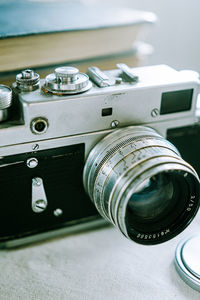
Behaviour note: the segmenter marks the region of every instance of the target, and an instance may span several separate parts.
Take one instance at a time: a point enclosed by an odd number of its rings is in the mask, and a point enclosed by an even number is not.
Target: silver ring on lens
[[[168,141],[161,136],[154,130],[150,128],[141,126],[132,126],[116,130],[102,139],[92,150],[87,159],[84,169],[83,180],[85,189],[101,215],[110,221],[127,237],[141,244],[155,244],[163,242],[171,238],[181,232],[191,221],[196,213],[199,206],[199,179],[197,174],[193,168],[182,159],[177,149]]]

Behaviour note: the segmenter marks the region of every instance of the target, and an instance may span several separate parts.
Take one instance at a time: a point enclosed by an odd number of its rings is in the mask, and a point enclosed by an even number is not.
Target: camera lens
[[[161,173],[152,177],[144,182],[142,186],[137,189],[131,196],[129,200],[127,205],[126,218],[127,226],[135,228],[142,232],[150,231],[157,230],[159,225],[164,223],[166,218],[167,224],[170,217],[169,213],[172,211],[177,211],[178,196],[172,197],[176,194],[177,186],[173,184],[172,179],[168,174]]]
[[[170,143],[152,129],[140,126],[133,126],[116,130],[101,140],[92,150],[88,157],[84,170],[84,186],[90,197],[101,215],[116,225],[125,236],[141,244],[157,244],[168,240],[180,233],[193,219],[199,207],[199,179],[194,169],[180,157],[178,150]]]
[[[136,192],[132,194],[128,202],[127,207],[125,219],[128,233],[131,237],[136,231],[144,234],[148,231],[149,234],[152,234],[157,231],[162,231],[162,228],[169,228],[175,220],[176,221],[184,212],[185,208],[187,205],[187,200],[189,196],[188,185],[185,181],[184,177],[177,174],[167,172],[169,173],[162,173],[154,176],[148,180],[148,186],[141,187]]]

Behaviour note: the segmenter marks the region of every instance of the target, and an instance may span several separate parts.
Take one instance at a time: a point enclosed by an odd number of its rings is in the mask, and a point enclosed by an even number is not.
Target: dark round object
[[[125,236],[132,240],[141,244],[151,245],[164,242],[174,237],[186,228],[197,213],[199,206],[199,179],[197,174],[193,168],[181,158],[177,148],[161,136],[154,130],[150,128],[141,126],[131,126],[124,128],[118,129],[107,135],[93,148],[88,157],[85,165],[83,178],[85,189],[94,203],[97,209],[102,216],[113,223]]]
[[[31,121],[31,131],[35,134],[42,134],[46,132],[48,128],[48,123],[47,119],[43,118],[37,118]]]
[[[174,171],[168,171],[156,175],[144,182],[144,187],[141,186],[139,190],[132,195],[128,201],[125,220],[126,220],[127,231],[130,238],[137,241],[140,236],[143,244],[148,244],[150,239],[153,237],[152,244],[160,243],[166,240],[166,235],[173,237],[182,231],[191,221],[191,211],[195,208],[192,201],[190,204],[192,195],[198,193],[198,187],[191,176],[192,175],[187,174],[187,178],[184,177],[185,173]]]
[[[45,130],[46,126],[46,124],[42,121],[40,121],[35,124],[35,129],[36,131],[41,133],[42,132]]]

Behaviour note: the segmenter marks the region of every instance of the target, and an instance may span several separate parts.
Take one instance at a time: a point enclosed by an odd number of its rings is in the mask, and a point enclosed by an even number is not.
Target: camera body
[[[103,72],[99,70],[89,69],[87,80],[85,85],[75,85],[77,78],[74,78],[73,69],[68,71],[67,75],[58,70],[56,74],[41,80],[33,74],[34,80],[30,80],[29,76],[23,75],[13,86],[13,103],[9,110],[9,118],[0,124],[0,179],[1,199],[0,222],[0,240],[1,246],[13,246],[58,234],[95,226],[105,223],[84,190],[82,181],[85,162],[90,152],[97,143],[106,136],[119,128],[142,125],[153,128],[165,138],[170,140],[177,146],[184,158],[196,165],[196,171],[200,172],[197,155],[198,151],[199,128],[196,115],[196,106],[199,87],[199,79],[191,72],[183,71],[179,72],[165,65],[158,65],[127,70],[119,69]],[[196,143],[191,150],[185,142],[185,135]],[[129,74],[135,74],[133,79]],[[196,150],[196,156],[191,153]]]

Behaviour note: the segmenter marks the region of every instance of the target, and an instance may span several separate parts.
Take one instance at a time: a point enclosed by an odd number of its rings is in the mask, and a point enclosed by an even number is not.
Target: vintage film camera
[[[4,85],[0,85],[0,183],[1,199],[0,222],[0,247],[13,246],[62,233],[94,226],[102,223],[101,215],[115,225],[127,237],[139,243],[148,245],[164,242],[180,233],[193,219],[199,207],[199,178],[194,168],[200,173],[198,153],[200,130],[195,113],[199,84],[198,78],[191,72],[179,72],[165,65],[151,66],[132,69],[123,64],[118,64],[118,69],[103,72],[96,67],[90,67],[87,75],[72,67],[59,67],[44,80],[40,80],[39,75],[31,70],[25,70],[18,74],[12,89]]]

